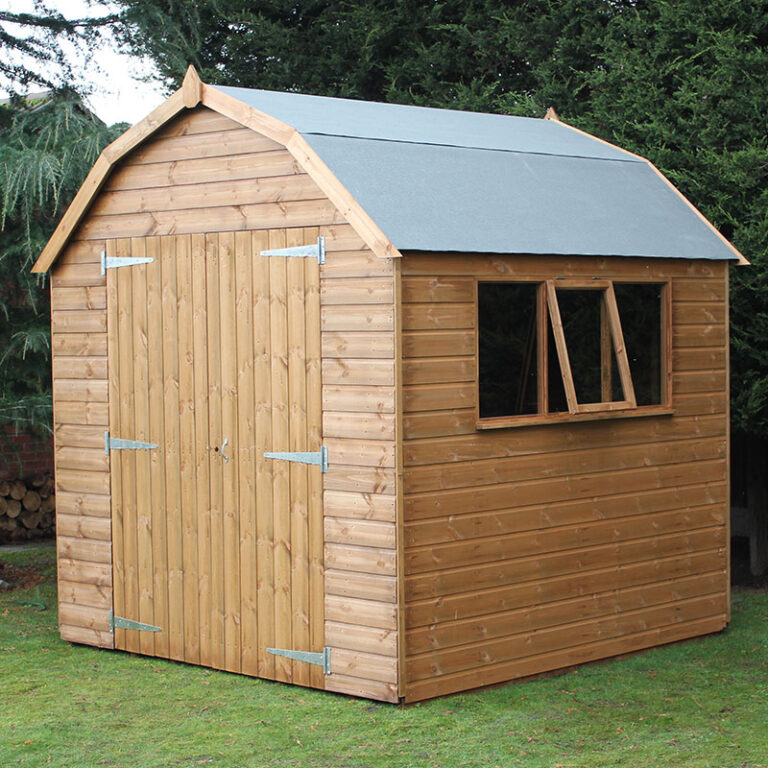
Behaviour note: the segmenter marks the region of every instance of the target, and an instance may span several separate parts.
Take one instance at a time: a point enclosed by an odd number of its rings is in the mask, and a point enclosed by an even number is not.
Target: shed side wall
[[[325,518],[325,644],[332,648],[333,674],[324,679],[324,688],[389,701],[397,700],[397,618],[395,518],[395,447],[394,270],[393,263],[376,257],[284,147],[204,107],[182,114],[128,156],[110,177],[76,234],[75,248],[104,247],[104,239],[155,235],[314,227],[326,240],[327,262],[321,269],[321,310],[323,442],[329,449],[330,470],[323,478]]]
[[[727,621],[727,423],[727,267],[725,263],[405,254],[403,268],[404,487],[406,699],[415,700],[525,676],[719,630]],[[542,280],[562,276],[670,280],[672,296],[673,415],[479,431],[475,429],[476,383],[475,361],[476,279],[514,279],[515,275]]]
[[[109,471],[104,446],[104,433],[108,426],[106,283],[101,273],[100,257],[105,241],[71,242],[58,262],[51,279],[53,383],[59,614],[61,636],[66,640],[110,648],[114,645],[108,617],[112,606],[112,570]]]

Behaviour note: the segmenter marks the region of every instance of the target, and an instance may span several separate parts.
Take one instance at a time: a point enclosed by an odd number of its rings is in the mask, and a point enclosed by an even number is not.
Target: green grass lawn
[[[16,565],[34,565],[46,572],[43,586],[0,596],[0,767],[29,766],[152,768],[208,765],[218,767],[302,766],[308,768],[381,768],[477,766],[585,767],[718,766],[754,768],[768,765],[768,593],[736,592],[732,624],[725,633],[544,679],[399,708],[148,658],[64,643],[56,629],[54,554],[51,548],[2,555]],[[41,596],[47,609],[35,605]]]

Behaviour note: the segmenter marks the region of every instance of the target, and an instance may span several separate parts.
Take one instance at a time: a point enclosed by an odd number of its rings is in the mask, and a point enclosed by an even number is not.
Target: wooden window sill
[[[667,406],[645,406],[643,407],[621,410],[599,411],[575,414],[565,412],[549,414],[534,414],[522,416],[500,417],[478,420],[475,425],[477,430],[484,430],[582,422],[612,419],[653,417],[660,416],[669,416],[674,414],[674,409]]]

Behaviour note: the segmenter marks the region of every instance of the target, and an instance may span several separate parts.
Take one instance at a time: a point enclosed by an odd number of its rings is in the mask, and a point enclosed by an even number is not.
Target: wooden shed
[[[559,122],[208,86],[191,69],[179,91],[104,151],[34,267],[51,273],[60,633],[64,639],[392,702],[414,701],[554,670],[721,630],[728,622],[728,266],[744,260],[649,162]]]

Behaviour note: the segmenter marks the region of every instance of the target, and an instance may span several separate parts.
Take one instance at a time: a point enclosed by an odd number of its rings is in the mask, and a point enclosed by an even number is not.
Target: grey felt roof
[[[733,259],[738,258],[646,161],[554,121],[368,102],[238,88],[220,87],[223,92],[296,128],[399,250]]]

